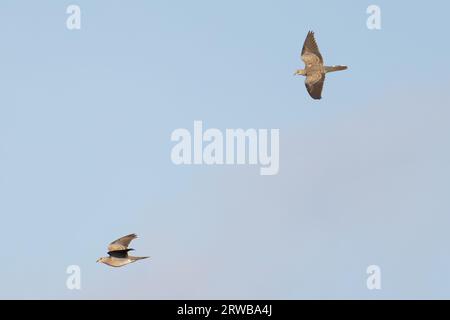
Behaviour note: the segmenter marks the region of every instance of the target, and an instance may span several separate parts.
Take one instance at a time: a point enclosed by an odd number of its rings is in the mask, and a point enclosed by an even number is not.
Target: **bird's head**
[[[302,76],[306,75],[305,70],[301,69],[299,69],[295,71],[294,76],[297,75],[304,75]]]

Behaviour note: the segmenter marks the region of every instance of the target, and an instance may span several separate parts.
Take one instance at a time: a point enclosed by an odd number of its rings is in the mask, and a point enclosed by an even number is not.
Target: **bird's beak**
[[[97,263],[101,260],[99,259],[95,262]]]
[[[295,71],[293,75],[296,76],[298,74],[297,70],[296,73]]]

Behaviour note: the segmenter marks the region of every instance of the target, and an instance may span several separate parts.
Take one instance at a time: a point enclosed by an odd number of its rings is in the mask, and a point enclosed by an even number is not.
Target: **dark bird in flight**
[[[347,69],[347,66],[343,66],[339,65],[335,66],[324,66],[322,57],[314,37],[314,32],[309,31],[304,42],[301,54],[301,58],[305,64],[305,69],[300,69],[295,72],[294,75],[301,75],[306,76],[305,85],[308,92],[313,99],[321,99],[321,95],[325,78],[325,74],[331,72],[343,70]]]
[[[137,238],[137,234],[131,234],[120,238],[112,242],[108,247],[108,257],[100,257],[97,261],[108,265],[114,267],[121,267],[128,264],[135,262],[139,260],[148,258],[150,257],[139,257],[129,256],[128,252],[135,249],[127,248],[132,240]]]

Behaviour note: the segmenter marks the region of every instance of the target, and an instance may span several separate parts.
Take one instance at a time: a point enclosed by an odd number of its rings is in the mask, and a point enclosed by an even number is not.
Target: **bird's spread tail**
[[[326,73],[338,71],[345,70],[347,69],[347,66],[344,66],[338,65],[336,66],[325,66],[324,68]]]

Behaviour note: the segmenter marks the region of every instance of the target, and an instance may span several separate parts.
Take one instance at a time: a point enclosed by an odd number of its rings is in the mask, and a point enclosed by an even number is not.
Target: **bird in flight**
[[[108,257],[100,257],[97,261],[113,267],[121,267],[128,264],[135,262],[139,260],[148,258],[150,257],[139,257],[129,256],[128,252],[135,249],[127,248],[132,240],[137,238],[137,234],[130,234],[120,238],[112,242],[108,247]]]
[[[319,50],[314,36],[314,32],[309,31],[304,42],[301,54],[301,58],[305,64],[305,69],[299,69],[293,74],[306,76],[305,85],[308,92],[313,99],[321,99],[321,95],[325,78],[325,74],[331,72],[343,70],[347,69],[347,66],[343,66],[339,65],[335,66],[324,66],[322,56]]]

